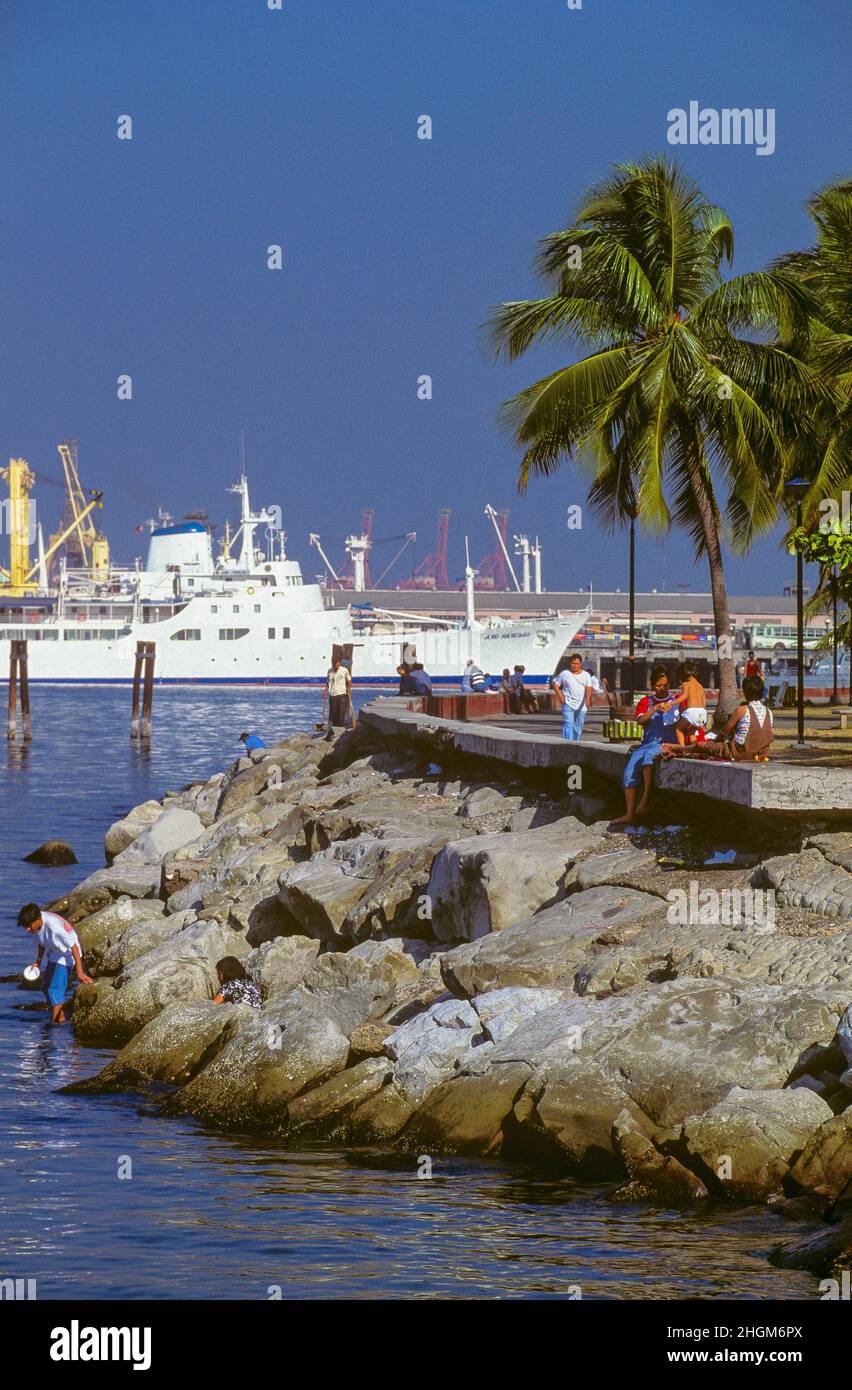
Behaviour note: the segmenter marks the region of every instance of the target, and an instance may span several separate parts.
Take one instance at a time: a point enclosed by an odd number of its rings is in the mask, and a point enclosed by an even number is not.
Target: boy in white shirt
[[[38,951],[34,965],[42,970],[41,985],[51,1007],[51,1024],[65,1023],[64,1003],[68,985],[70,967],[75,966],[77,980],[82,983],[91,984],[92,980],[84,971],[79,938],[72,925],[59,915],[39,908],[35,903],[28,903],[21,908],[18,917],[18,925],[37,937]]]
[[[587,710],[590,703],[593,690],[592,676],[582,668],[582,657],[575,653],[570,657],[568,669],[551,679],[551,686],[556,692],[562,704],[563,726],[562,733],[563,739],[578,741],[582,735]]]

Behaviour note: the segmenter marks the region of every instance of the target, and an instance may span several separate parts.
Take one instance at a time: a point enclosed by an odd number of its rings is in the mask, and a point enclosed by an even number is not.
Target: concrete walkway
[[[382,734],[433,743],[437,760],[442,746],[466,756],[504,763],[513,768],[557,770],[578,766],[592,776],[620,783],[631,745],[612,744],[600,738],[598,711],[593,711],[581,742],[565,742],[559,734],[560,722],[555,716],[501,717],[481,723],[458,722],[410,712],[406,700],[395,697],[375,700],[362,707],[358,720]],[[810,766],[781,762],[738,764],[692,759],[674,759],[655,767],[655,784],[660,790],[699,796],[719,805],[725,804],[744,809],[778,812],[803,820],[813,816],[835,818],[852,811],[852,774],[847,767]]]

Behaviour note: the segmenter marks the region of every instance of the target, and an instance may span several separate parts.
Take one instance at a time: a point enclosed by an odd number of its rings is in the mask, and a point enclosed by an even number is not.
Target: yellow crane
[[[80,482],[78,467],[78,440],[66,440],[57,446],[63,468],[65,491],[65,508],[58,532],[50,537],[48,555],[54,554],[59,545],[73,536],[76,541],[76,553],[68,558],[79,559],[79,565],[73,567],[89,570],[93,580],[105,579],[109,572],[109,546],[106,537],[95,529],[91,515],[93,507],[85,501],[87,496],[96,498],[96,505],[100,506],[101,494],[90,490],[84,491]]]
[[[66,512],[59,532],[52,536],[47,550],[35,565],[30,565],[30,549],[35,533],[31,525],[30,493],[37,476],[24,458],[10,458],[8,467],[0,469],[0,475],[8,484],[8,496],[0,504],[3,517],[3,528],[10,536],[10,558],[8,570],[0,566],[0,594],[17,597],[38,589],[36,577],[42,562],[46,563],[71,536],[76,533],[85,567],[95,580],[106,578],[109,572],[109,552],[107,539],[96,531],[91,520],[92,511],[102,507],[102,492],[89,489],[85,495],[79,481],[75,459],[68,444],[59,446],[60,456],[71,466],[66,472]],[[86,494],[93,500],[86,503]]]

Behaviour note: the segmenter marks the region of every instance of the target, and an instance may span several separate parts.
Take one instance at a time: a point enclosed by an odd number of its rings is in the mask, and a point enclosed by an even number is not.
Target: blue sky
[[[739,272],[811,240],[806,200],[818,187],[847,174],[849,29],[846,3],[748,0],[586,0],[574,11],[562,0],[284,0],[281,12],[251,0],[0,0],[0,124],[2,331],[0,374],[0,449],[56,476],[58,440],[78,436],[85,482],[105,492],[102,520],[121,559],[140,551],[133,529],[163,504],[177,516],[203,506],[219,520],[231,509],[241,429],[256,502],[282,504],[291,554],[315,573],[308,531],[339,538],[357,526],[362,506],[375,507],[377,537],[416,528],[420,555],[433,546],[437,508],[452,506],[449,573],[461,574],[465,532],[477,557],[491,547],[483,506],[511,507],[510,527],[542,536],[547,587],[625,586],[626,546],[603,538],[589,518],[580,532],[565,527],[567,505],[584,501],[584,482],[569,469],[516,497],[517,453],[495,424],[501,400],[559,363],[558,354],[541,350],[509,368],[488,363],[477,330],[493,304],[537,292],[530,266],[538,239],[565,223],[579,196],[615,162],[666,149],[666,113],[674,106],[775,107],[777,151],[767,158],[746,147],[687,147],[678,158],[734,221]],[[708,587],[684,537],[642,538],[638,562],[639,587]],[[727,567],[732,592],[780,592],[793,564],[769,538]],[[43,487],[38,501],[53,522],[59,493]],[[282,244],[284,269],[267,270],[266,247]],[[117,400],[116,377],[132,375],[133,400]],[[117,139],[117,117],[133,116],[133,140]],[[433,400],[417,400],[417,378],[429,373]],[[417,140],[417,118],[433,120],[433,140]]]

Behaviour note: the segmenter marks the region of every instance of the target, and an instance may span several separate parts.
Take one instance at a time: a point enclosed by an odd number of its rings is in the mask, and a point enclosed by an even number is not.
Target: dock
[[[818,743],[830,720],[839,726],[837,710],[808,711],[822,730],[811,729],[814,745],[803,750],[795,749],[795,711],[773,711],[777,739],[768,763],[737,763],[677,758],[655,765],[654,786],[681,810],[688,802],[702,811],[740,814],[752,820],[756,814],[810,826],[816,823],[835,826],[852,812],[852,738],[838,728],[838,741],[827,750]],[[607,742],[601,733],[606,707],[591,707],[581,742],[571,742],[561,739],[561,718],[554,713],[520,716],[496,713],[470,720],[442,718],[422,712],[419,701],[398,697],[377,698],[361,708],[359,721],[382,735],[432,749],[437,763],[442,753],[496,770],[535,774],[564,793],[570,768],[580,767],[584,790],[595,785],[619,786],[632,744]]]

